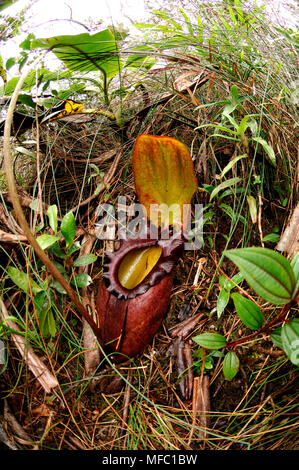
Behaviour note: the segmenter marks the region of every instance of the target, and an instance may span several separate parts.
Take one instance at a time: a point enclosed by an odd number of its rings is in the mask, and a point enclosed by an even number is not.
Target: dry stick
[[[122,418],[123,418],[123,422],[127,425],[129,412],[130,396],[130,392],[131,388],[130,382],[132,378],[132,371],[133,370],[129,369],[127,379],[128,381],[126,385],[124,397],[124,406]],[[128,431],[128,427],[126,425],[126,428],[122,428],[120,431],[121,436],[123,435],[125,431]],[[126,443],[126,438],[125,441]]]
[[[207,375],[201,375],[201,377],[194,378],[193,390],[192,403],[192,412],[193,416],[192,421],[192,425],[195,426],[197,419],[199,419],[199,424],[202,429],[200,435],[200,439],[206,439],[206,431],[205,431],[208,426],[208,418],[207,414],[210,410],[209,387],[209,379]],[[193,437],[194,431],[194,427],[192,427],[188,441],[188,446],[190,446]]]
[[[83,324],[83,344],[84,348],[85,372],[87,377],[92,375],[96,369],[100,361],[100,353],[97,341],[88,323],[84,319]],[[83,238],[82,245],[80,252],[80,255],[88,254],[91,252],[94,241],[90,236],[87,235]],[[81,289],[82,296],[87,297],[88,295],[88,289],[89,288],[85,287]],[[80,273],[88,273],[88,266],[84,266],[79,269]],[[92,391],[94,388],[94,381],[91,381],[90,385]],[[96,314],[91,311],[90,315],[93,315],[93,319],[96,320]]]
[[[20,90],[32,68],[34,68],[41,59],[40,57],[36,59],[28,70],[24,72],[20,78],[12,96],[7,112],[7,116],[5,124],[3,146],[5,169],[8,187],[12,203],[19,223],[29,242],[35,251],[37,255],[48,269],[51,274],[61,285],[67,293],[81,315],[90,325],[97,337],[100,337],[100,332],[98,326],[92,319],[81,302],[76,292],[71,287],[49,258],[45,251],[40,247],[30,229],[21,206],[16,187],[11,161],[10,148],[10,132],[13,118],[13,114],[17,101]]]

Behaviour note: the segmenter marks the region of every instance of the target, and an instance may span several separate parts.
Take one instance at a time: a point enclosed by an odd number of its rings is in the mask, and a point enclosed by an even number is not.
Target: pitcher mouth
[[[131,299],[145,293],[152,287],[160,282],[164,276],[171,273],[174,269],[176,260],[183,250],[184,244],[184,238],[182,233],[177,233],[167,240],[137,239],[130,239],[126,240],[118,251],[112,253],[106,252],[107,261],[103,266],[104,270],[102,277],[104,278],[108,291],[119,299]],[[136,276],[128,280],[128,276],[124,274],[125,268],[124,266],[144,255],[145,256],[150,254],[154,261],[151,268],[145,275]]]

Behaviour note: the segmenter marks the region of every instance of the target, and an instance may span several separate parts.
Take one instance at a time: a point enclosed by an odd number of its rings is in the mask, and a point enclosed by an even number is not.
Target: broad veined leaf
[[[288,303],[292,298],[293,293],[295,286],[295,278],[293,270],[288,260],[280,254],[270,249],[258,247],[250,247],[248,248],[235,249],[225,251],[225,255],[238,266],[245,279],[258,295],[275,305],[280,305]]]
[[[25,292],[27,293],[31,291],[34,294],[36,294],[42,290],[42,286],[41,288],[34,280],[30,278],[28,274],[19,270],[18,269],[11,266],[10,265],[7,269],[8,274],[12,281],[20,288]]]
[[[121,263],[118,271],[118,275],[119,281],[123,287],[128,289],[132,289],[141,283],[154,267],[158,261],[160,257],[162,252],[162,248],[154,246],[146,248],[137,249],[125,256]]]
[[[203,333],[199,335],[192,338],[194,342],[207,349],[219,349],[223,348],[226,344],[226,341],[224,336],[218,333]]]
[[[233,293],[231,296],[233,300],[237,313],[242,322],[249,328],[253,330],[259,329],[262,323],[264,318],[260,308],[252,301],[244,297],[238,293]]]
[[[231,351],[230,351],[225,355],[223,363],[223,373],[226,380],[231,380],[234,378],[238,371],[239,367],[239,360],[235,352]]]
[[[140,135],[137,139],[134,148],[132,161],[136,191],[140,202],[145,207],[148,219],[154,224],[164,226],[181,224],[183,220],[184,209],[184,205],[190,204],[191,199],[197,188],[197,181],[194,172],[193,165],[190,153],[186,146],[174,138],[160,136],[144,135]]]
[[[110,79],[120,71],[120,62],[118,52],[117,44],[114,36],[110,29],[106,29],[93,35],[86,33],[75,35],[67,35],[57,36],[45,39],[32,40],[32,47],[41,47],[45,49],[51,49],[56,56],[64,63],[69,70],[76,71],[92,71],[101,70]]]

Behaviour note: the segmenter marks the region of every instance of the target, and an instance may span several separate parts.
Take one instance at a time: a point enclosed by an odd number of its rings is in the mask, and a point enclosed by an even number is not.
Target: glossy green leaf
[[[224,336],[218,333],[203,333],[199,335],[192,338],[194,342],[203,347],[207,349],[219,349],[223,348],[226,344],[226,341]]]
[[[73,243],[67,248],[67,255],[70,256],[77,251],[80,250],[81,246],[80,242],[78,241],[77,241]]]
[[[93,254],[86,254],[78,257],[73,263],[73,267],[86,266],[93,263],[97,260],[97,256]]]
[[[50,205],[47,211],[47,215],[49,220],[49,224],[51,228],[54,232],[56,235],[57,231],[57,226],[58,222],[57,215],[57,206],[55,205]]]
[[[238,371],[239,367],[239,360],[235,352],[229,351],[225,356],[223,362],[223,372],[225,379],[230,381],[234,378]]]
[[[223,288],[222,288],[218,296],[217,303],[217,317],[220,318],[220,317],[228,303],[230,296],[230,292]]]
[[[237,313],[242,322],[249,328],[253,330],[259,329],[262,323],[264,318],[261,309],[251,300],[244,297],[238,293],[233,293],[231,296],[233,300]]]
[[[238,266],[245,279],[258,295],[275,305],[280,305],[288,303],[292,297],[295,284],[295,279],[293,270],[288,260],[280,254],[270,249],[258,247],[252,247],[224,251],[225,255]]]
[[[291,362],[299,367],[299,317],[282,326],[281,332],[281,336],[283,347],[283,349],[286,353]]]
[[[42,234],[44,235],[39,236],[36,240],[39,245],[42,249],[46,249],[51,246],[59,240],[61,238],[58,236],[46,234]]]
[[[244,280],[244,279],[243,275],[239,272],[231,278],[231,280],[226,277],[227,276],[221,275],[219,278],[219,283],[221,286],[223,288],[228,291],[232,290],[232,289],[242,281]]]
[[[28,274],[19,270],[15,267],[9,266],[7,269],[8,274],[12,281],[21,289],[25,292],[27,293],[31,291],[34,295],[35,294],[41,291],[42,289],[34,280],[30,278]]]
[[[197,181],[194,173],[193,164],[190,153],[186,146],[174,138],[148,135],[140,135],[137,139],[134,148],[132,160],[136,192],[140,203],[144,205],[149,219],[157,225],[180,224],[183,219],[183,208],[184,204],[190,204],[191,199],[197,188]],[[178,209],[172,212],[172,207]]]
[[[79,288],[83,288],[89,286],[92,282],[92,280],[90,276],[86,273],[80,273],[72,278],[71,282],[75,287]]]
[[[76,222],[73,214],[71,211],[65,215],[62,220],[60,228],[65,240],[67,248],[74,240],[76,232]]]

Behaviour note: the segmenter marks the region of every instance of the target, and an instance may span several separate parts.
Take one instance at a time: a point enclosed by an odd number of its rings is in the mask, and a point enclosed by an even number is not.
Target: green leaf
[[[291,362],[299,367],[299,318],[291,320],[291,321],[283,326],[281,330],[281,337],[283,345],[283,349],[286,353]]]
[[[219,319],[221,315],[228,303],[230,296],[230,292],[223,288],[222,289],[219,294],[217,301],[217,316]]]
[[[36,238],[36,240],[39,245],[42,249],[46,249],[51,246],[59,240],[61,238],[58,236],[46,234],[44,234]]]
[[[9,58],[6,62],[5,67],[7,71],[16,63],[16,59],[14,58]]]
[[[39,314],[39,327],[41,332],[43,336],[52,336],[52,337],[56,335],[56,326],[55,321],[52,310],[50,309],[44,309],[46,310],[42,310]]]
[[[67,35],[57,36],[45,39],[37,39],[32,41],[32,48],[39,47],[46,49],[51,49],[56,56],[64,63],[69,70],[84,72],[101,70],[107,77],[111,78],[119,72],[120,68],[120,62],[118,54],[118,49],[115,38],[109,28],[92,35],[86,33],[75,35]]]
[[[2,0],[0,3],[0,11],[1,11],[6,8],[10,6],[17,1],[19,0]]]
[[[73,263],[73,267],[86,266],[93,263],[97,260],[97,256],[92,254],[84,254],[86,255],[79,256]]]
[[[50,205],[47,211],[47,215],[49,219],[49,224],[51,228],[54,232],[56,235],[57,231],[57,226],[58,222],[57,217],[57,206],[55,205]]]
[[[275,233],[271,233],[263,237],[263,242],[267,242],[267,241],[269,242],[278,243],[278,242],[280,239],[280,235]]]
[[[86,287],[92,283],[92,279],[91,278],[88,274],[84,273],[81,273],[76,276],[72,278],[71,282],[74,286],[78,288],[82,288]]]
[[[234,302],[235,307],[238,315],[242,322],[249,328],[253,330],[259,329],[262,323],[264,318],[262,313],[259,307],[251,300],[244,297],[238,293],[233,293],[231,296]]]
[[[243,158],[246,158],[247,156],[247,154],[243,154],[245,155],[241,155],[237,156],[230,161],[225,167],[221,173],[220,176],[221,180],[229,170],[230,171],[237,162],[238,161]]]
[[[236,177],[229,179],[219,184],[212,192],[210,196],[210,202],[219,192],[228,187],[234,186],[236,184],[241,181],[241,178],[237,177]]]
[[[31,290],[33,294],[36,294],[42,290],[43,290],[37,283],[28,276],[28,274],[21,271],[16,268],[9,266],[7,269],[8,274],[12,281],[21,289],[25,292],[27,293]]]
[[[296,294],[299,288],[299,250],[294,257],[291,262],[291,264],[295,277],[296,285],[294,289],[294,295]]]
[[[226,344],[226,341],[224,336],[218,333],[203,333],[199,335],[192,338],[194,342],[207,349],[219,349],[223,348]]]
[[[252,140],[262,145],[264,149],[264,150],[269,158],[270,161],[275,168],[276,166],[276,159],[274,151],[272,147],[263,139],[259,137],[253,137]]]
[[[36,104],[33,100],[31,95],[24,94],[20,94],[18,97],[18,102],[21,103],[22,103],[34,109],[36,108]]]
[[[281,327],[279,327],[274,330],[273,331],[270,336],[273,343],[278,347],[282,349],[283,349],[283,345],[281,337]]]
[[[257,221],[257,208],[256,199],[252,196],[248,196],[246,197],[249,208],[250,216],[253,224],[255,224]]]
[[[229,280],[226,276],[222,275],[219,278],[219,282],[221,286],[222,287],[226,290],[229,291],[235,287],[235,283],[236,284],[238,285],[241,281],[245,280],[244,279],[243,275],[239,272],[230,279],[232,280]]]
[[[67,250],[67,255],[70,256],[75,252],[79,250],[81,247],[81,245],[79,241],[74,242],[72,245],[70,245]]]
[[[46,295],[46,291],[41,291],[37,293],[34,298],[34,304],[37,311],[41,311],[44,310],[48,307],[49,301],[48,297]]]
[[[223,372],[225,379],[230,381],[234,378],[238,371],[239,367],[239,360],[235,352],[230,351],[225,355],[223,363]]]
[[[55,243],[55,244],[49,247],[48,250],[49,252],[54,254],[56,256],[61,259],[65,259],[66,258],[66,254],[64,252],[60,247],[58,243]]]
[[[52,281],[51,286],[52,287],[58,292],[61,294],[66,294],[66,291],[65,290],[59,282],[56,279]]]
[[[71,211],[65,215],[62,220],[60,228],[65,240],[67,248],[74,240],[76,232],[76,222],[73,214]]]
[[[251,247],[238,249],[228,250],[223,253],[238,266],[245,279],[258,295],[275,305],[280,305],[288,303],[292,298],[295,285],[295,279],[292,267],[287,259],[280,254],[270,249],[258,247]]]

